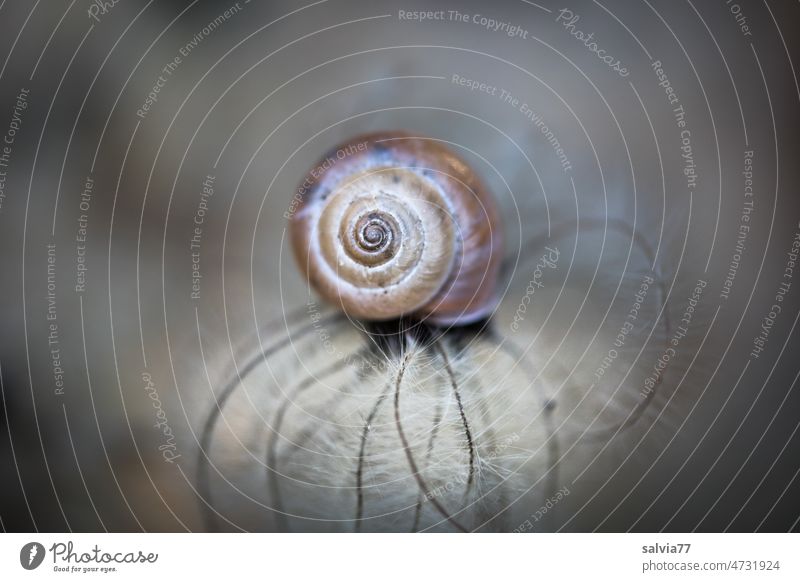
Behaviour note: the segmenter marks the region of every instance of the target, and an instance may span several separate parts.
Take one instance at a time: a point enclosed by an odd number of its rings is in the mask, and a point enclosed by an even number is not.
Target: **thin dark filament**
[[[285,455],[279,459],[279,462],[286,463],[290,461],[296,452],[304,448],[320,431],[323,426],[321,423],[314,423],[310,430],[305,430],[295,441],[295,447],[285,453]],[[325,400],[318,408],[319,412],[316,416],[321,417],[327,412],[329,415],[338,410],[342,399],[342,395],[348,395],[352,393],[345,387],[339,390],[340,393],[333,396]],[[390,390],[390,385],[387,385],[386,391]],[[371,367],[371,374],[376,368]]]
[[[384,390],[376,401],[365,421],[362,431],[360,447],[356,470],[356,512],[354,530],[360,533],[362,525],[364,506],[364,498],[363,481],[366,447],[371,430],[371,426],[381,406],[389,394],[392,387],[391,382],[387,382]],[[376,354],[389,362],[389,352],[393,349],[389,346],[383,346],[377,341],[373,334],[363,330],[366,337],[372,345]],[[397,323],[399,327],[399,342],[396,348],[402,350],[403,343],[408,333],[408,321],[400,319]]]
[[[485,423],[486,427],[484,432],[487,436],[487,441],[495,443],[496,448],[498,445],[496,440],[497,436],[495,431],[492,427],[493,423],[491,419],[489,408],[485,399],[482,398],[479,405],[482,412],[481,419],[485,418]],[[496,486],[498,503],[499,507],[504,507],[506,503],[503,485],[507,479],[495,469],[502,481]],[[500,523],[499,530],[504,531],[503,523],[505,520],[498,514],[497,518]],[[479,392],[483,391],[481,384],[478,380],[476,374],[476,385]],[[495,457],[490,461],[493,463],[497,462]],[[465,496],[465,505],[467,500]]]
[[[259,365],[277,352],[291,344],[293,340],[299,340],[315,329],[315,324],[309,323],[298,330],[293,337],[288,335],[272,346],[255,355],[227,381],[224,387],[209,413],[203,427],[199,444],[197,474],[198,490],[202,498],[209,501],[204,505],[204,513],[207,530],[216,531],[216,522],[213,511],[213,503],[210,490],[210,477],[208,469],[212,465],[209,457],[210,443],[216,423],[226,403],[238,387],[242,386],[244,379]],[[319,325],[331,324],[341,319],[341,314],[334,314],[324,319]],[[292,322],[306,312],[299,309],[288,317]]]
[[[287,393],[276,413],[272,428],[273,438],[269,441],[266,458],[266,468],[268,472],[268,480],[272,503],[276,518],[276,528],[280,531],[286,531],[287,525],[284,513],[279,481],[280,475],[276,469],[277,459],[277,443],[280,436],[280,430],[289,406],[308,388],[339,372],[348,366],[348,359],[342,359],[330,365],[317,374],[310,375],[297,385],[291,392]]]
[[[464,409],[457,380],[450,364],[449,358],[437,339],[433,345],[435,350],[440,354],[443,359],[444,365],[450,381],[464,429],[469,455],[469,470],[466,491],[469,491],[474,480],[475,462],[475,450],[474,443],[470,427]]]
[[[434,417],[433,424],[426,452],[425,465],[426,469],[429,467],[435,442],[439,429],[442,417],[442,405],[441,401],[437,401],[437,405]],[[414,522],[412,528],[412,532],[418,532],[421,516],[421,511],[424,498],[424,494],[421,490],[418,495],[417,505],[416,503]]]
[[[371,431],[371,425],[375,418],[380,407],[388,396],[391,389],[391,383],[389,382],[375,403],[366,419],[362,432],[359,454],[357,462],[356,475],[356,489],[357,501],[355,521],[355,528],[356,532],[361,531],[361,524],[363,516],[364,501],[363,484],[363,473],[367,440]]]
[[[416,480],[421,491],[427,491],[429,490],[420,472],[403,429],[400,414],[400,389],[405,370],[413,354],[409,353],[402,359],[395,385],[394,413],[397,430],[413,475]],[[431,497],[430,502],[450,523],[460,531],[467,532],[466,528],[453,518],[435,497]]]

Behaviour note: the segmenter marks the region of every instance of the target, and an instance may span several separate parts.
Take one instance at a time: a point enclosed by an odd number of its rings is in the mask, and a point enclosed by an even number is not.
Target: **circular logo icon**
[[[45,557],[45,549],[43,545],[37,542],[30,542],[23,546],[20,552],[20,562],[23,568],[27,570],[32,570],[41,565]]]

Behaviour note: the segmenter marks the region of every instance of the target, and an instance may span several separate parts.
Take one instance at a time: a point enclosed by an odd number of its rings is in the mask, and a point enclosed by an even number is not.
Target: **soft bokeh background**
[[[281,315],[306,305],[309,291],[298,275],[286,244],[284,214],[300,176],[329,148],[364,131],[402,129],[449,142],[487,180],[501,204],[510,268],[494,325],[524,352],[556,398],[555,420],[563,425],[558,483],[572,490],[546,528],[578,530],[789,530],[800,515],[798,472],[798,282],[793,280],[759,358],[749,355],[775,300],[799,226],[798,181],[798,44],[798,4],[739,2],[748,29],[743,32],[729,4],[692,2],[572,2],[576,26],[629,68],[627,78],[615,73],[557,20],[561,5],[520,1],[476,2],[169,2],[123,0],[104,12],[85,0],[34,3],[10,0],[0,4],[0,135],[16,123],[0,209],[2,413],[0,417],[1,523],[4,530],[200,530],[209,527],[197,484],[198,439],[234,360],[239,362],[289,331]],[[656,293],[650,291],[637,329],[600,383],[593,378],[652,264],[621,223],[634,225],[654,251],[674,327],[699,278],[708,283],[656,397],[635,426],[611,439],[585,439],[584,428],[621,422],[636,403],[666,341]],[[548,228],[576,220],[582,225],[550,239],[562,255],[516,332],[509,327],[535,269]],[[684,109],[699,181],[689,196],[678,127],[651,62],[660,61]],[[719,297],[736,248],[743,207],[745,151],[753,150],[754,211],[729,299]],[[224,488],[216,497],[230,528],[271,529],[268,511]],[[572,169],[565,172],[546,137],[517,107],[499,99],[503,88],[541,115],[568,156]],[[312,340],[272,363],[285,379],[324,356]],[[271,403],[250,401],[226,418],[233,434],[260,430],[260,415]],[[218,462],[257,490],[251,457],[233,445]],[[457,10],[470,16],[470,22],[403,20],[398,11]],[[213,176],[198,254],[192,261],[191,235],[207,176]],[[471,21],[475,13],[520,27],[526,34],[514,38]],[[86,213],[85,289],[77,292],[80,215]],[[54,248],[55,321],[48,318],[48,244]],[[451,81],[454,74],[499,88],[496,95],[472,91]],[[53,369],[54,346],[63,372],[63,394],[58,394]],[[137,115],[161,75],[163,84],[150,110]],[[13,121],[17,95],[30,90],[20,120]],[[94,182],[89,207],[80,209],[87,176]],[[200,299],[192,299],[193,266],[201,273]],[[507,379],[506,391],[524,390],[521,375]],[[186,54],[171,74],[163,71],[183,50]],[[315,529],[300,519],[293,529]],[[175,437],[165,442],[164,422]]]

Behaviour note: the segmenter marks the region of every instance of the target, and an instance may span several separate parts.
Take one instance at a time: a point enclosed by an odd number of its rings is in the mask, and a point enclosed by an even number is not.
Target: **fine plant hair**
[[[353,321],[332,309],[323,309],[320,320],[310,322],[307,307],[286,314],[286,332],[243,362],[223,384],[204,421],[199,441],[197,479],[207,529],[237,528],[276,531],[509,531],[556,494],[566,477],[564,455],[596,443],[605,444],[640,424],[658,396],[663,375],[653,390],[612,424],[584,427],[576,440],[570,410],[557,415],[562,398],[572,398],[566,388],[550,389],[547,385],[565,385],[574,381],[568,369],[556,361],[546,366],[537,362],[491,318],[463,326],[439,327],[418,319],[404,318],[382,322]],[[583,220],[579,228],[614,231],[628,238],[656,275],[658,337],[669,338],[671,327],[665,284],[646,238],[621,220]],[[569,221],[554,225],[549,235],[527,239],[525,249],[536,249],[574,233],[578,225]],[[327,328],[338,349],[336,356],[319,348],[313,332]],[[214,450],[218,440],[237,442],[232,451],[248,450],[239,460]],[[246,442],[237,435],[241,415],[255,415],[253,419],[240,421],[254,433]],[[232,422],[220,423],[238,399]],[[505,263],[502,277],[509,277],[515,264]],[[551,529],[549,514],[536,527]]]

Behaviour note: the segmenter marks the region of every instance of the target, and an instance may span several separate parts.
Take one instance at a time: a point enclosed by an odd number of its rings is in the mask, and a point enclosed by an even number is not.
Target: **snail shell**
[[[502,252],[501,230],[494,199],[470,167],[440,142],[397,132],[362,135],[332,150],[304,177],[288,217],[293,249],[300,267],[315,291],[353,317],[366,320],[386,320],[410,315],[442,325],[467,324],[489,316],[497,304],[496,287]]]

